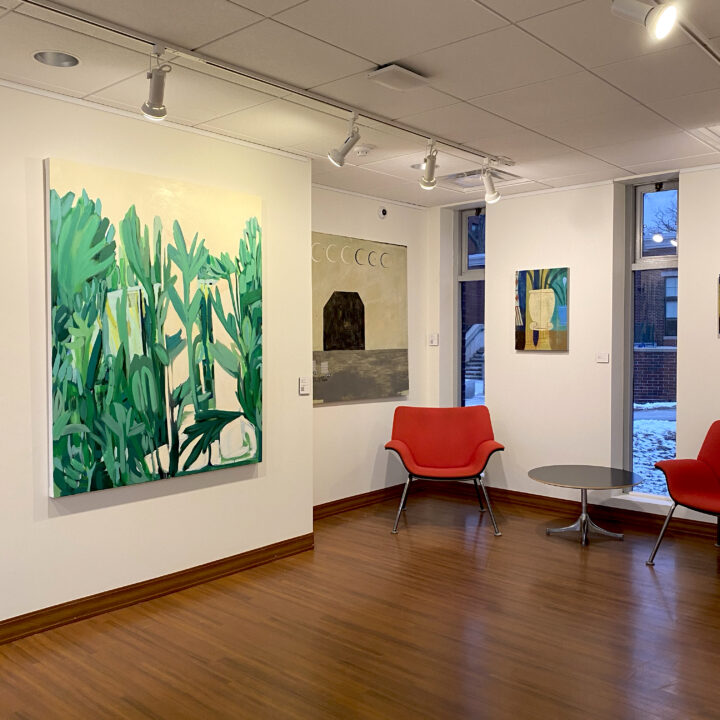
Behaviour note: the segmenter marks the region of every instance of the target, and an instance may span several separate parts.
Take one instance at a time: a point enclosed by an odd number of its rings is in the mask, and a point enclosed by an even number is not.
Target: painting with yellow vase
[[[568,351],[568,268],[549,268],[551,269],[521,270],[516,272],[515,286],[515,349],[535,351]]]
[[[258,462],[262,452],[262,279],[260,199],[227,189],[203,186],[177,180],[54,159],[46,162],[48,252],[52,469],[50,491],[54,498]]]

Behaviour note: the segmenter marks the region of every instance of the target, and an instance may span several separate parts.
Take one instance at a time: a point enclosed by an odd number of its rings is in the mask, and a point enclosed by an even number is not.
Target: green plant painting
[[[47,161],[52,409],[52,496],[59,497],[261,461],[262,448],[262,289],[261,228],[256,215],[237,217],[246,195],[231,206],[222,201],[226,193],[151,177],[53,160]],[[259,199],[252,198],[243,204],[259,212]],[[156,198],[162,212],[146,216]],[[112,211],[95,187],[112,197]],[[198,226],[208,216],[211,233]],[[139,202],[129,202],[136,190]]]

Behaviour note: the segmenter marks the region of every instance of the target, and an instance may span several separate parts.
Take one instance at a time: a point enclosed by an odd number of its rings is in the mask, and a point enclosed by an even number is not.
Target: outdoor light
[[[495,189],[494,181],[489,169],[485,169],[481,175],[485,189],[485,195],[484,199],[487,204],[492,204],[498,202],[501,198],[501,194]]]
[[[660,233],[657,233],[653,234],[652,239],[654,242],[659,243],[663,242],[664,239],[662,234]]]
[[[663,39],[669,34],[673,27],[677,18],[677,7],[671,2],[658,5],[650,5],[640,0],[612,0],[611,10],[613,14],[639,24],[643,24],[654,39]]]
[[[437,149],[433,140],[431,140],[428,148],[428,152],[424,160],[424,172],[422,177],[419,182],[422,189],[431,190],[436,186],[437,182],[435,175],[437,153]]]
[[[151,66],[146,75],[150,82],[148,99],[141,107],[142,113],[147,119],[155,121],[163,121],[167,114],[167,109],[164,103],[165,80],[166,76],[173,68],[168,64],[159,65],[160,57],[165,49],[156,45],[153,50],[153,54],[151,57]],[[158,65],[152,68],[152,60],[153,55],[156,58]]]
[[[347,155],[360,138],[360,133],[356,123],[355,125],[358,116],[357,112],[353,112],[349,122],[348,134],[342,146],[343,147],[333,149],[329,151],[327,157],[332,163],[338,167],[343,167]]]

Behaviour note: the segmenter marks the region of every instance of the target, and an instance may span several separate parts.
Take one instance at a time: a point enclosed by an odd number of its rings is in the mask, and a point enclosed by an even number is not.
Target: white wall
[[[720,337],[718,333],[718,276],[720,272],[720,226],[717,208],[720,195],[720,168],[696,172],[685,172],[680,175],[679,198],[678,297],[678,420],[677,449],[678,457],[695,457],[710,424],[720,418]]]
[[[407,246],[408,278],[409,364],[410,390],[407,403],[420,405],[428,403],[428,384],[435,381],[427,368],[435,363],[438,348],[427,346],[428,319],[428,295],[435,297],[437,286],[430,287],[427,268],[427,212],[421,209],[314,186],[312,196],[312,227],[314,231]],[[398,401],[383,401],[319,406],[313,409],[314,431],[314,501],[316,505],[404,482],[406,475],[397,459],[383,449],[390,436],[394,411]],[[377,214],[380,207],[388,208],[388,216],[381,220]]]
[[[622,362],[622,349],[613,337],[613,294],[623,289],[613,284],[614,250],[614,189],[611,183],[598,186],[526,196],[507,197],[487,209],[486,260],[486,399],[497,439],[507,448],[489,468],[488,484],[532,493],[577,499],[578,492],[542,485],[528,478],[530,468],[551,464],[611,464],[614,446],[611,429],[612,365]],[[514,302],[516,270],[568,267],[569,352],[521,352],[514,349]],[[597,352],[611,353],[611,363],[601,364],[595,362]]]
[[[28,93],[0,87],[0,133],[4,139],[0,175],[4,281],[0,286],[3,338],[0,366],[2,414],[0,418],[0,475],[4,484],[0,509],[0,576],[7,591],[0,594],[0,619],[168,573],[311,532],[313,455],[311,398],[297,396],[297,377],[311,374],[310,169],[308,162]],[[58,157],[249,192],[263,198],[264,314],[264,451],[262,464],[54,500],[48,498],[47,381],[43,178],[42,159]]]

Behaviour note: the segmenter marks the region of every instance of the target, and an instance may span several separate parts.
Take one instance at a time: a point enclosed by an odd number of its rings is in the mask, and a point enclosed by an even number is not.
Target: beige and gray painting
[[[406,396],[408,392],[407,271],[407,248],[402,246],[322,233],[312,233],[314,404],[358,401]]]

